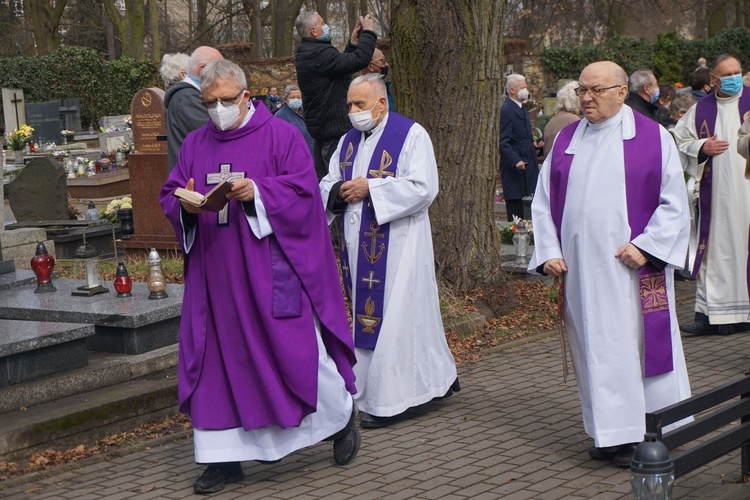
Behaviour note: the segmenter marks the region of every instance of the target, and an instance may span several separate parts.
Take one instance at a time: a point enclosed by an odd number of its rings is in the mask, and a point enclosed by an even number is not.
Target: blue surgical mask
[[[655,104],[658,100],[660,96],[660,91],[659,87],[656,87],[655,89],[655,93],[650,98],[650,102],[653,104]]]
[[[330,28],[327,24],[323,25],[322,29],[323,31],[322,35],[319,38],[319,40],[324,41],[331,41]]]
[[[721,90],[724,94],[731,95],[735,95],[739,93],[742,88],[742,75],[734,75],[720,78],[721,84]]]
[[[302,106],[302,99],[298,99],[294,98],[296,99],[289,99],[288,101],[288,105],[291,109],[296,110],[300,109]]]

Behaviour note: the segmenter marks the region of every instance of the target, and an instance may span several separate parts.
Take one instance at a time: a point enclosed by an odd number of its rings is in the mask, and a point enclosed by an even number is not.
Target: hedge
[[[6,58],[0,60],[0,88],[23,88],[25,101],[29,103],[76,97],[80,98],[81,106],[81,121],[83,128],[87,128],[88,124],[104,116],[129,114],[131,99],[136,92],[143,88],[161,85],[157,65],[149,61],[140,61],[124,57],[115,61],[104,61],[96,51],[79,47],[62,47],[52,53],[44,56]],[[4,120],[0,114],[0,120]]]
[[[711,38],[692,40],[682,38],[675,32],[659,34],[655,43],[627,36],[615,36],[599,44],[571,45],[547,49],[541,55],[541,60],[545,69],[553,74],[555,79],[576,78],[587,64],[601,60],[611,60],[621,65],[628,74],[640,69],[651,69],[659,81],[668,83],[687,82],[690,74],[696,69],[698,58],[705,57],[709,62],[718,55],[727,53],[737,56],[745,70],[750,69],[750,30],[743,28],[731,28],[723,31]]]

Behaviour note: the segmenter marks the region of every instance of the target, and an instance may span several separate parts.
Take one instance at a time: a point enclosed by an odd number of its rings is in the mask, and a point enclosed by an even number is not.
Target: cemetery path
[[[547,334],[487,351],[479,360],[460,364],[459,370],[463,391],[446,400],[436,403],[389,428],[362,431],[362,448],[357,458],[347,467],[334,467],[330,442],[296,452],[275,465],[244,463],[245,481],[231,485],[211,498],[324,498],[328,499],[367,498],[473,498],[553,499],[558,498],[631,498],[627,472],[603,462],[589,460],[586,451],[592,443],[583,432],[575,384],[561,382],[561,361],[557,339]],[[163,439],[119,457],[75,468],[75,463],[47,479],[35,474],[5,483],[0,497],[53,499],[192,498],[192,483],[202,470],[193,461],[192,438],[162,444]],[[750,361],[750,333],[729,336],[685,338],[684,343],[693,391],[698,392],[742,376]],[[740,460],[736,452],[677,480],[675,498],[750,498],[750,484],[738,484]],[[691,320],[693,284],[679,283],[677,303],[680,319]]]

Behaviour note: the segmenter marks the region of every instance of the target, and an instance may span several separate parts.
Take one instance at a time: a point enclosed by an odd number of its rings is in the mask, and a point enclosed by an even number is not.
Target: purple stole
[[[636,136],[630,140],[623,141],[628,222],[631,229],[631,240],[642,233],[659,204],[662,174],[661,142],[659,124],[634,110]],[[644,350],[645,378],[667,373],[673,370],[673,361],[669,307],[665,273],[648,263],[639,269],[639,288],[644,330]],[[561,228],[569,175],[574,155],[564,153],[571,141],[578,124],[573,122],[561,131],[553,147],[550,175],[550,205],[551,215],[557,229],[558,238],[561,242]]]
[[[700,208],[700,220],[698,240],[698,248],[693,266],[692,277],[697,277],[707,246],[710,226],[712,183],[712,169],[713,157],[709,157],[704,168],[699,190]],[[699,139],[706,139],[714,135],[715,125],[717,114],[717,98],[715,93],[711,93],[696,103],[695,124]],[[750,87],[743,86],[742,94],[739,99],[738,108],[740,115],[740,122],[744,121],[750,111]],[[750,278],[750,268],[747,276]]]
[[[368,196],[363,200],[362,217],[357,239],[361,244],[357,257],[356,295],[357,299],[352,310],[354,325],[355,346],[364,349],[375,349],[383,317],[390,223],[379,225],[376,220],[371,200]],[[397,177],[397,162],[409,131],[414,122],[407,118],[394,112],[389,112],[387,122],[373,153],[366,178]],[[352,128],[345,136],[340,153],[339,164],[344,182],[352,179],[353,165],[363,133]],[[349,258],[346,243],[345,225],[342,217],[341,226],[340,262],[348,301],[352,306],[352,278],[349,272]]]

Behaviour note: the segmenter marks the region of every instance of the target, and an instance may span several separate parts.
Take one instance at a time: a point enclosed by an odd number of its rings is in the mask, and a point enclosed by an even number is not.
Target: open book
[[[222,181],[205,195],[182,188],[175,189],[173,196],[191,205],[208,210],[217,212],[222,210],[228,201],[226,195],[231,191],[232,182]]]

